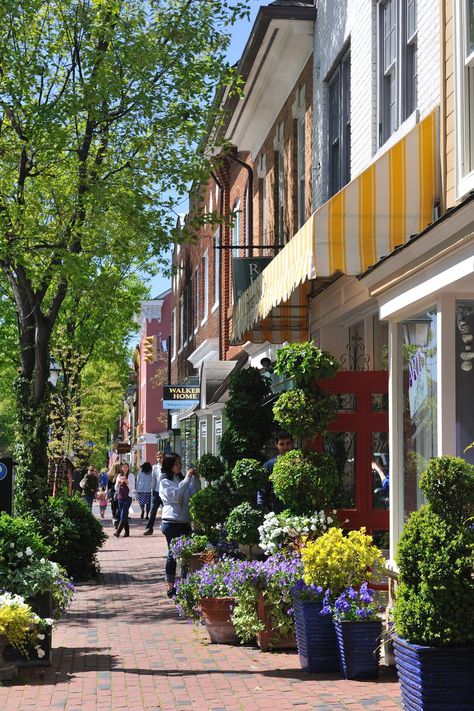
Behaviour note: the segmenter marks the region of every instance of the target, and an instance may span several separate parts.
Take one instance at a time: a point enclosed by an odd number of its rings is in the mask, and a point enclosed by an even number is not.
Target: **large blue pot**
[[[294,599],[294,612],[297,644],[299,655],[300,663],[303,670],[314,673],[323,672],[336,672],[340,671],[335,632],[331,617],[320,615],[322,604],[321,602]]]
[[[474,646],[460,647],[435,647],[412,644],[401,638],[394,637],[394,648],[396,665],[401,688],[402,698],[405,711],[464,711],[474,711]]]
[[[352,621],[334,621],[341,666],[344,677],[351,680],[376,679],[378,675],[382,625],[381,621],[364,622]]]

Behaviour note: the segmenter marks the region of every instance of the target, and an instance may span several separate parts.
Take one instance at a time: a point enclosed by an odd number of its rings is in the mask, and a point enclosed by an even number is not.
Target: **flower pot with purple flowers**
[[[375,591],[369,588],[366,582],[361,585],[359,592],[351,587],[347,588],[337,599],[334,604],[334,616],[333,616],[342,673],[346,679],[357,680],[377,679],[379,668],[380,641],[382,632],[382,623],[378,616],[379,611],[374,601]]]
[[[332,609],[329,604],[330,594],[329,590],[324,591],[321,586],[309,585],[300,580],[292,589],[292,593],[297,645],[301,667],[305,671],[314,673],[327,672],[338,672],[340,668],[335,631],[331,616]]]

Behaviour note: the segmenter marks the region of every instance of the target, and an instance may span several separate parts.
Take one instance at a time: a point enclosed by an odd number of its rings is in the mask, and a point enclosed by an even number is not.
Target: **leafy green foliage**
[[[35,511],[35,516],[39,523],[40,531],[46,542],[52,549],[51,558],[65,568],[70,576],[77,580],[84,580],[98,575],[99,569],[96,554],[106,540],[106,536],[101,525],[79,496],[70,497],[64,496],[51,497],[45,500],[41,508]]]
[[[238,459],[249,457],[259,459],[262,449],[270,437],[273,426],[273,419],[271,409],[263,405],[271,394],[270,386],[259,370],[255,368],[249,368],[240,371],[231,377],[229,387],[229,399],[224,408],[224,412],[227,423],[227,428],[222,437],[221,444],[221,453],[231,469]]]
[[[220,122],[213,112],[213,99],[217,87],[234,83],[234,75],[225,61],[229,24],[246,13],[246,3],[232,0],[133,0],[129,2],[60,0],[51,4],[40,0],[9,0],[0,4],[0,35],[2,120],[0,126],[0,264],[9,297],[18,313],[20,369],[17,392],[18,410],[18,511],[36,508],[46,492],[48,421],[48,361],[56,327],[66,310],[88,311],[81,295],[115,269],[122,275],[149,267],[155,271],[163,262],[163,253],[175,236],[174,202],[180,203],[190,184],[202,184],[209,174],[210,162],[196,147],[207,135],[211,119]],[[83,327],[83,344],[91,344],[91,329],[79,318],[72,326]],[[192,221],[192,230],[204,221],[199,213]]]
[[[192,495],[189,502],[189,509],[197,532],[206,534],[212,540],[215,535],[217,526],[224,523],[231,507],[229,497],[224,495],[222,488],[211,484]]]
[[[0,513],[0,578],[3,582],[5,579],[1,567],[5,561],[13,555],[20,561],[25,557],[24,553],[28,547],[36,557],[48,557],[50,549],[40,534],[38,522],[32,517],[14,517],[4,513]],[[22,556],[18,559],[18,552],[22,552]]]
[[[275,419],[283,429],[298,437],[313,437],[323,433],[330,422],[334,420],[336,413],[336,403],[334,397],[325,393],[316,387],[311,392],[298,388],[281,393],[273,407],[273,412]]]
[[[196,467],[197,474],[207,482],[212,483],[217,482],[225,476],[226,470],[221,458],[209,453],[202,456],[197,462]]]
[[[257,491],[261,489],[266,483],[268,479],[268,472],[257,459],[244,458],[237,461],[232,471],[232,478],[237,491],[250,497],[254,498]]]
[[[397,560],[400,573],[400,584],[397,590],[394,618],[397,633],[412,643],[439,645],[474,643],[474,581],[472,574],[474,567],[474,530],[467,525],[458,526],[436,513],[429,504],[412,514],[405,526],[399,543]]]
[[[468,463],[464,459],[448,456],[444,456],[431,459],[426,470],[420,478],[420,488],[424,493],[431,507],[432,511],[447,519],[460,523],[474,516],[474,466]]]
[[[244,502],[231,511],[225,523],[225,526],[229,539],[244,545],[254,545],[258,544],[260,537],[258,528],[263,522],[263,511],[252,507],[248,502]]]
[[[322,350],[312,342],[292,343],[287,345],[277,351],[275,371],[278,374],[295,381],[297,385],[302,387],[314,385],[316,380],[323,378],[330,378],[335,376],[339,369],[339,365],[331,354]]]
[[[329,455],[312,451],[292,450],[277,458],[270,477],[276,495],[293,514],[300,515],[311,514],[330,505],[334,496],[338,480],[337,468],[333,458]]]

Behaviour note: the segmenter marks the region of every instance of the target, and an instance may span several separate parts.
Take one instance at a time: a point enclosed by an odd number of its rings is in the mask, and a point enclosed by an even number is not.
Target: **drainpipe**
[[[218,330],[219,352],[219,358],[220,360],[223,354],[222,341],[222,329],[221,320],[223,303],[222,298],[222,261],[220,258],[219,263],[218,287],[219,299],[219,307]],[[224,209],[224,187],[222,183],[215,173],[211,171],[211,175],[218,187],[220,192],[219,199],[219,215],[220,219],[219,228],[219,246],[222,246],[223,232],[223,226],[222,221]],[[214,265],[215,263],[215,257],[214,259]]]

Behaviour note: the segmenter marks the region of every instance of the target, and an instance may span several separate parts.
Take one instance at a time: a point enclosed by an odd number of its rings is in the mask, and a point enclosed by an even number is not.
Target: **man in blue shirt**
[[[285,508],[283,502],[275,495],[271,481],[268,479],[265,487],[257,492],[257,506],[268,511],[272,511],[276,513],[281,513]],[[267,471],[270,478],[276,459],[280,456],[294,449],[294,442],[292,437],[288,432],[280,431],[275,435],[275,444],[279,454],[273,457],[262,465]]]

